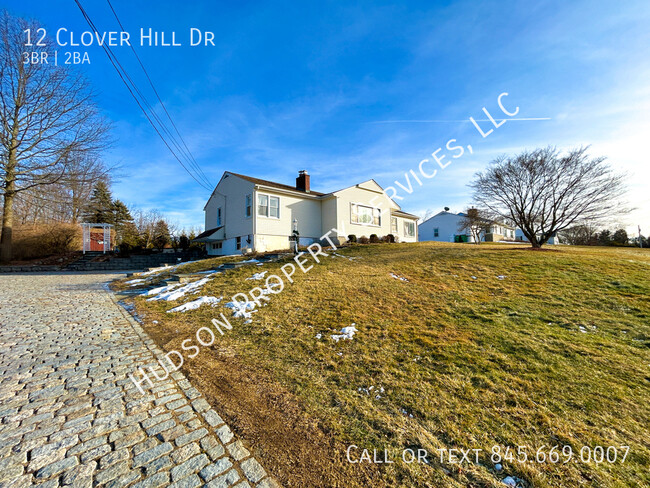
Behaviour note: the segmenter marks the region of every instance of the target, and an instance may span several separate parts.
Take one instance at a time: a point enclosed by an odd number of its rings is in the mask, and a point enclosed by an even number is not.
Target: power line
[[[186,144],[175,123],[167,110],[146,69],[132,44],[128,43],[145,75],[155,95],[177,134],[181,141],[189,157],[193,163],[193,166],[206,182],[211,185],[211,183],[205,175]],[[125,30],[115,10],[112,5],[110,0],[106,0],[117,21],[122,31],[126,31]]]
[[[117,58],[110,48],[104,43],[102,46],[111,63],[129,92],[151,125],[172,154],[187,173],[200,185],[208,191],[213,190],[203,182],[198,179],[185,165],[174,151],[156,126],[138,98],[125,78],[126,77],[143,99],[143,102],[150,107],[144,96],[139,91],[135,85],[117,59]],[[79,0],[74,0],[88,24],[94,31],[98,32],[98,29],[81,4]],[[166,129],[152,109],[152,116],[159,121],[163,130],[167,130]],[[172,144],[178,145],[173,140]],[[120,70],[120,67],[124,72],[124,74]]]

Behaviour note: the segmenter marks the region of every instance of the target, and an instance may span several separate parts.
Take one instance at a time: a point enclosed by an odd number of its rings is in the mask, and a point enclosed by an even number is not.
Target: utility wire
[[[134,88],[142,97],[145,105],[149,104],[141,94],[135,85],[117,59],[117,58],[110,48],[104,43],[102,46],[111,63],[129,92],[151,125],[175,158],[187,173],[200,185],[208,191],[213,190],[203,182],[198,179],[185,165],[174,151],[153,121],[134,92]],[[81,4],[79,0],[74,0],[89,26],[96,32],[99,32],[94,23]],[[154,111],[152,111],[153,117],[159,121]],[[125,75],[132,84],[133,90],[126,79]],[[161,124],[163,131],[165,130],[165,126]],[[125,72],[120,71],[120,67]],[[172,144],[176,143],[173,140]]]
[[[145,75],[155,95],[181,141],[188,155],[194,168],[209,185],[213,185],[205,175],[192,154],[185,142],[177,127],[165,106],[155,87],[153,82],[136,51],[131,43],[129,43],[129,47],[130,47]],[[126,31],[121,22],[110,0],[106,0],[120,27],[123,32]]]

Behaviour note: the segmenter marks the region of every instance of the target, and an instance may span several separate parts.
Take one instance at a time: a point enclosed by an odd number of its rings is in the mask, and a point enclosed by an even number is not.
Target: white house
[[[521,230],[521,229],[517,228],[516,231],[516,235],[515,239],[518,241],[523,242],[528,242],[528,240]],[[550,238],[549,239],[546,244],[552,245],[559,244],[560,244],[560,242],[556,234]]]
[[[372,179],[334,192],[324,193],[311,190],[310,175],[305,171],[300,171],[294,186],[269,181],[225,171],[204,208],[206,230],[196,238],[194,242],[204,242],[210,255],[225,255],[239,253],[245,248],[258,252],[290,249],[289,238],[296,227],[300,237],[300,246],[323,240],[322,236],[327,233],[334,242],[343,243],[350,234],[368,237],[373,234],[382,237],[392,233],[400,242],[417,242],[417,216],[404,212],[394,201],[387,197],[382,188]]]
[[[464,212],[454,213],[444,210],[424,221],[418,227],[418,241],[466,242],[475,242],[469,229],[459,230],[461,222],[466,216]],[[515,240],[515,228],[506,224],[498,222],[493,222],[490,226],[490,232],[481,234],[481,241],[490,242],[495,242],[503,240]]]

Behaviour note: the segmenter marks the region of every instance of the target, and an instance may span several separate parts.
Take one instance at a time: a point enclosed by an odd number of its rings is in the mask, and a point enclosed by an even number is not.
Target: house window
[[[239,250],[241,249],[241,237],[239,236],[237,237],[236,238],[236,249]]]
[[[434,233],[434,237],[439,237],[439,228],[434,228],[433,231]]]
[[[274,218],[278,218],[280,217],[279,212],[280,212],[279,207],[279,198],[277,197],[270,197],[269,202],[269,216]]]
[[[217,250],[222,249],[222,242],[211,243],[211,247],[213,250]]]
[[[267,216],[268,214],[268,196],[266,195],[258,195],[258,215],[263,216]]]
[[[360,224],[367,225],[381,226],[381,209],[355,204],[351,204],[351,222]]]
[[[395,217],[391,217],[391,233],[393,234],[397,234],[398,232],[398,225],[397,218]]]
[[[247,218],[252,216],[252,195],[248,194],[245,198],[245,215]]]
[[[222,225],[222,209],[220,206],[217,210],[217,227],[218,227]]]
[[[414,237],[415,235],[415,223],[410,221],[404,221],[404,235],[408,237]]]
[[[258,197],[258,215],[267,217],[278,218],[280,217],[279,201],[279,197],[275,197],[266,195],[259,194]]]

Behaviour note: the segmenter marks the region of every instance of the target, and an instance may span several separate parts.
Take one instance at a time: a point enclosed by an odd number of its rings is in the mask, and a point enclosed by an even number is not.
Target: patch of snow
[[[522,480],[518,478],[512,476],[508,476],[502,480],[502,483],[507,486],[512,487],[517,487]]]
[[[226,303],[225,307],[233,309],[233,317],[238,318],[252,319],[252,313],[254,312],[255,304],[254,302],[239,302],[233,300],[233,301]],[[249,309],[252,312],[248,312]]]
[[[162,291],[152,297],[147,299],[147,301],[160,301],[158,300],[171,301],[176,300],[188,293],[198,293],[201,287],[211,280],[207,277],[187,284],[176,289],[177,285],[169,285],[174,287],[173,289]],[[147,294],[153,294],[154,289]]]
[[[319,333],[315,335],[316,339],[320,339],[322,338],[322,334]]]
[[[497,472],[499,472],[503,469],[502,464],[498,463],[497,462],[494,467]]]
[[[502,280],[508,277],[504,275],[500,275],[496,277],[498,278],[496,279]]]
[[[339,334],[331,335],[331,337],[336,343],[340,340],[352,340],[352,339],[354,335],[358,330],[354,327],[354,323],[353,325],[346,327],[342,328],[340,332],[342,332]]]
[[[167,292],[182,285],[181,283],[174,283],[174,284],[157,287],[147,291],[143,292],[142,295],[146,296],[157,295],[161,293]]]
[[[223,298],[219,298],[210,296],[204,296],[197,299],[179,306],[167,311],[167,313],[184,312],[197,309],[204,304],[209,304],[214,308]]]
[[[146,281],[146,279],[136,279],[132,280],[125,282],[125,284],[135,284],[142,283]]]
[[[472,279],[475,280],[478,278],[475,276],[471,276]]]
[[[259,263],[259,260],[253,258],[248,260],[242,261],[239,263]]]
[[[347,259],[351,261],[355,260],[356,259],[360,259],[360,257],[350,257],[340,254],[336,252],[329,253],[331,257],[339,257]]]
[[[147,276],[156,275],[166,271],[175,271],[178,267],[193,263],[200,262],[200,260],[196,260],[192,261],[189,261],[176,264],[177,265],[169,266],[167,265],[155,268],[145,272],[139,273],[140,276]]]
[[[256,273],[251,277],[247,278],[245,279],[247,280],[260,280],[264,278],[264,276],[269,272],[267,271],[262,271],[264,272]]]
[[[579,331],[582,333],[587,333],[587,330],[584,326],[580,325],[579,327]]]
[[[139,275],[143,276],[149,276],[153,274],[157,274],[167,270],[175,269],[175,267],[164,266],[162,267],[154,268],[148,271],[144,272],[143,272]]]
[[[152,323],[157,325],[159,322],[155,320],[153,320]]]
[[[413,418],[413,415],[409,413],[403,408],[399,410],[401,411],[401,413],[405,415],[411,417],[409,418]]]
[[[398,279],[405,282],[409,282],[408,278],[402,277],[391,272],[390,275],[392,277],[396,279]]]

